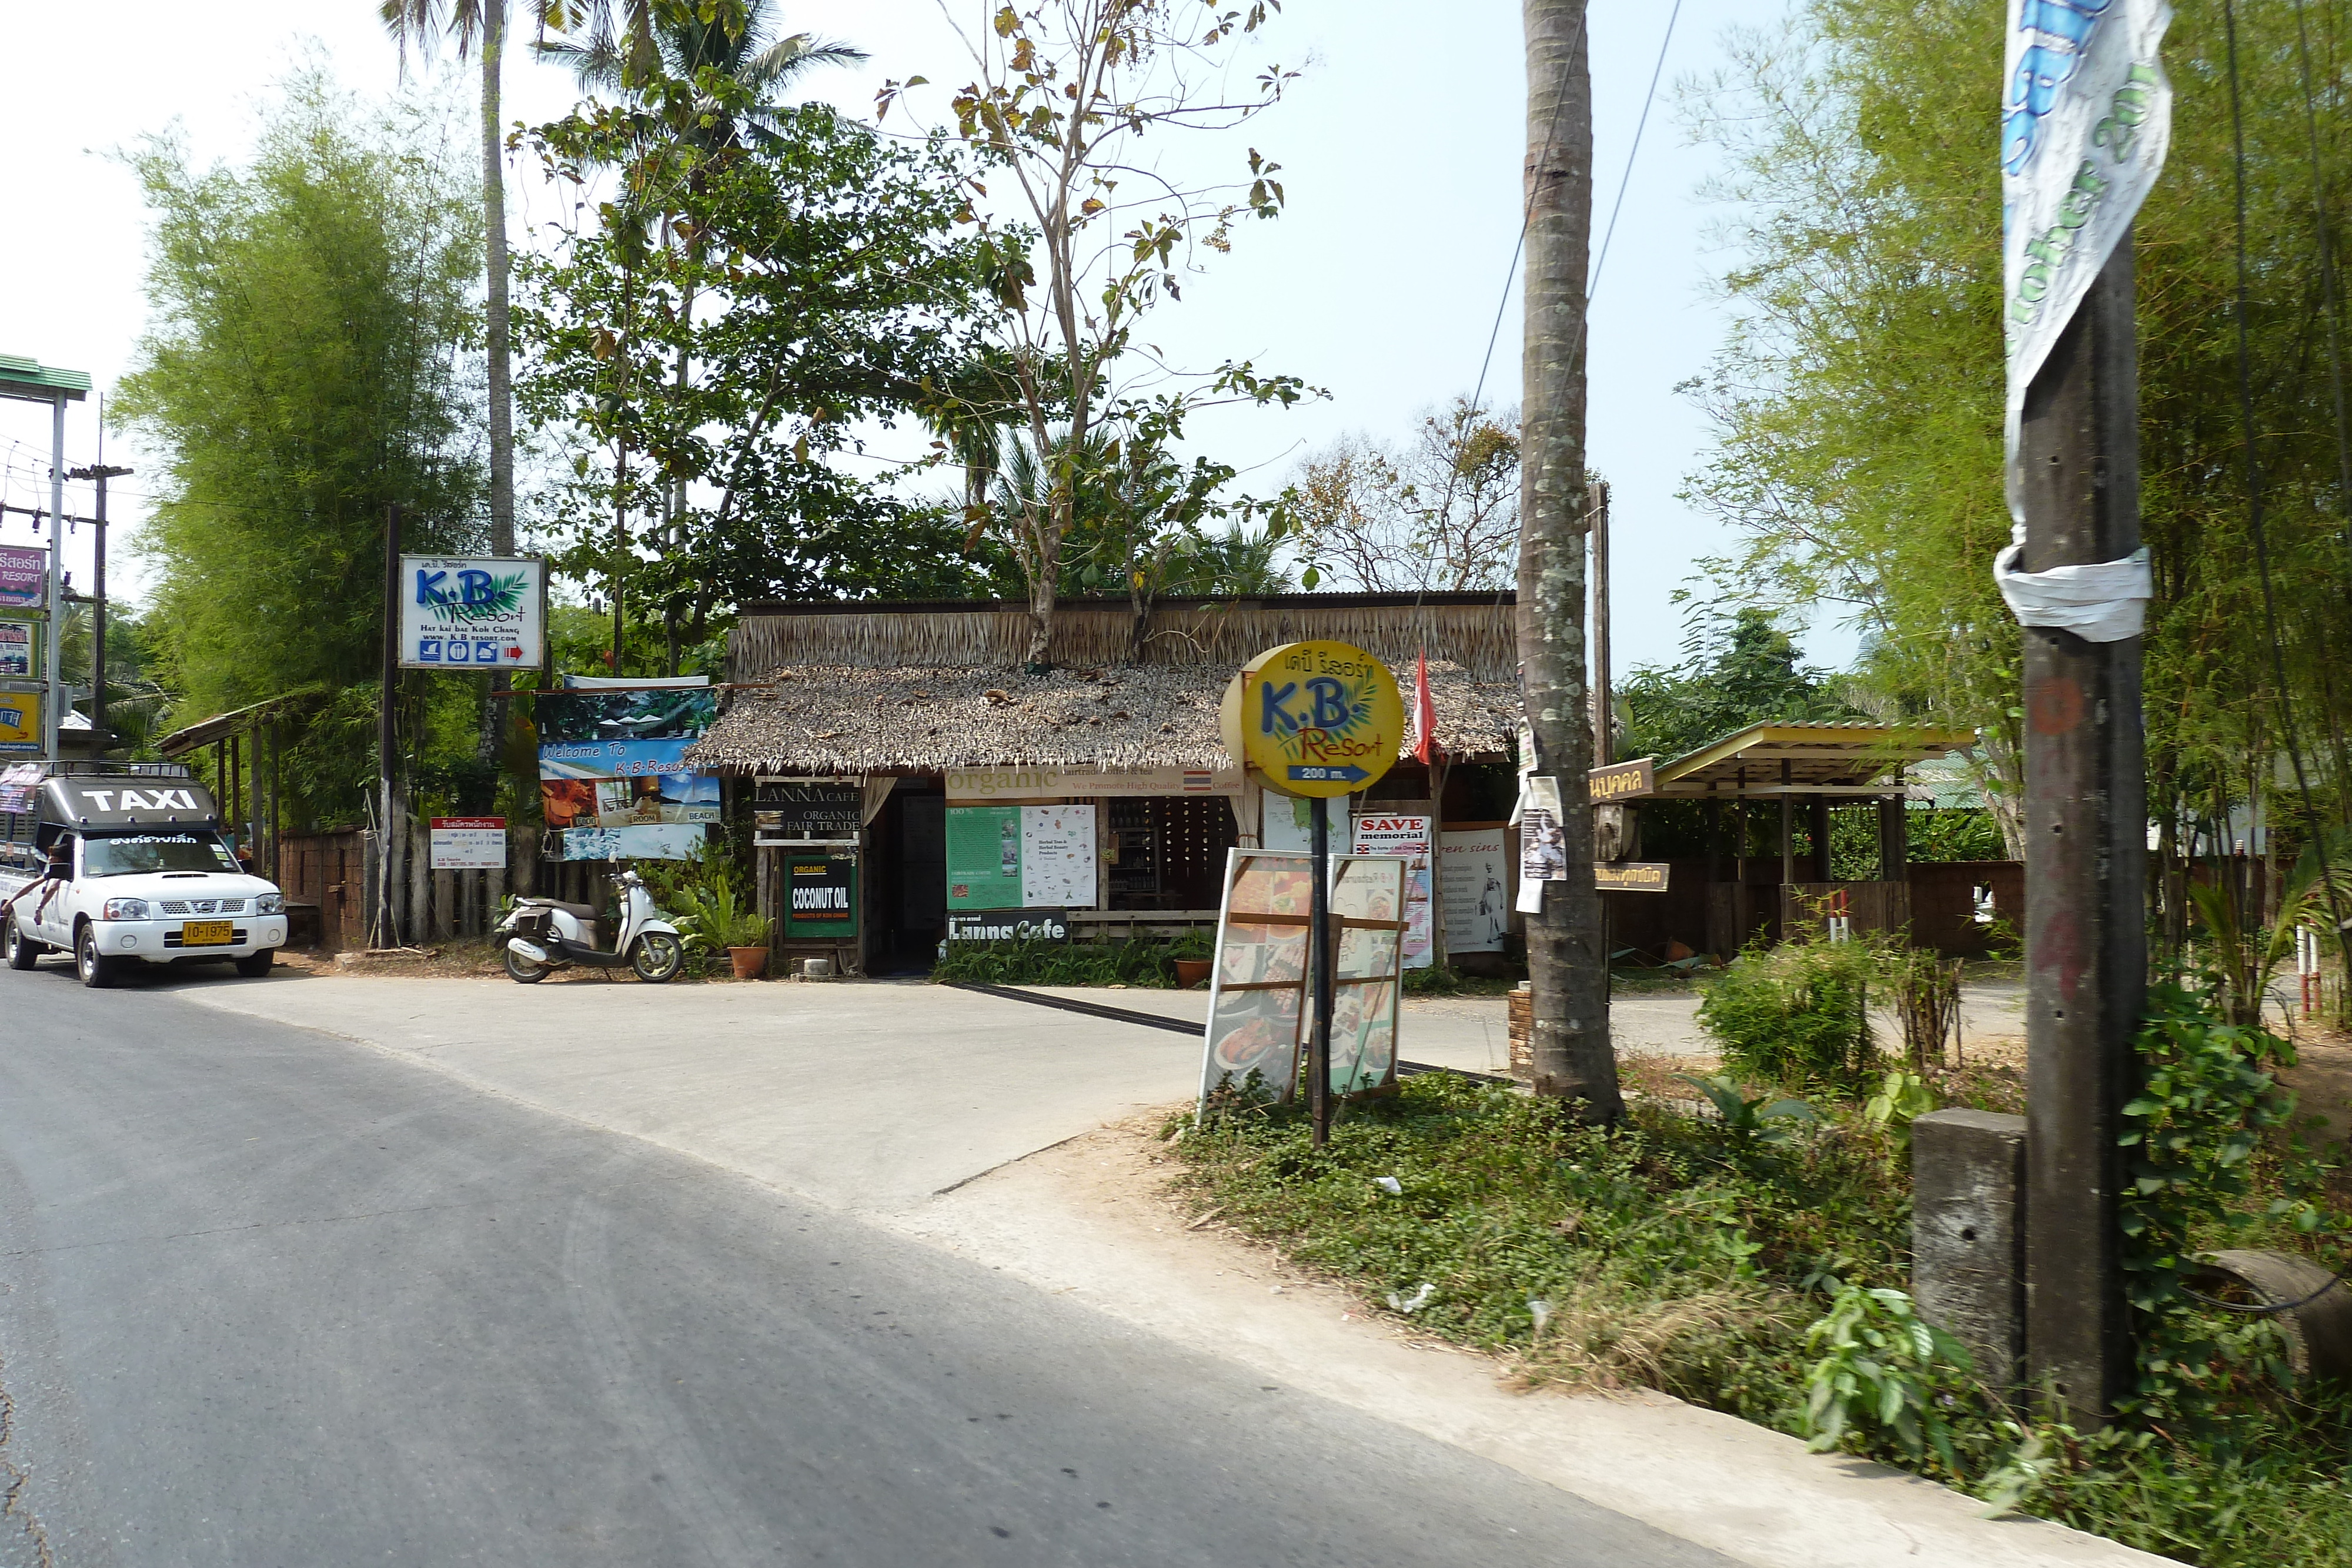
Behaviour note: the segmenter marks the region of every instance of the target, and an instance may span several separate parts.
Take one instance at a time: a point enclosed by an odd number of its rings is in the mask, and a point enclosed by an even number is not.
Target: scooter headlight
[[[118,898],[105,901],[100,916],[107,921],[130,920],[144,921],[155,917],[149,901],[136,898]]]

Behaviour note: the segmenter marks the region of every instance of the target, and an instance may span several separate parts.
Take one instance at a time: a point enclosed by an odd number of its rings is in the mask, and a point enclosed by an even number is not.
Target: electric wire
[[[2242,428],[2242,460],[2248,493],[2248,528],[2261,584],[2282,731],[2307,825],[2317,821],[2296,729],[2287,681],[2263,509],[2251,363],[2245,156],[2234,0],[2223,0],[2233,175],[2235,292],[2233,300],[2238,399]],[[2298,1302],[2252,1308],[2190,1292],[2200,1302],[2249,1315],[2273,1315],[2304,1306],[2347,1280],[2347,1272],[2339,1271],[2326,1283]],[[2319,856],[2320,875],[2340,937],[2352,961],[2352,937],[2347,936],[2333,870],[2323,849]]]

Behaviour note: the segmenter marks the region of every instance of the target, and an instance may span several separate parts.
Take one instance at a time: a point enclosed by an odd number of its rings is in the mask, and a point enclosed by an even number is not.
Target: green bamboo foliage
[[[2021,778],[2017,632],[1990,582],[1989,560],[2009,533],[2000,477],[2000,193],[1994,151],[2004,16],[2000,0],[1914,7],[1856,7],[1808,0],[1784,31],[1738,33],[1726,73],[1685,90],[1689,117],[1729,154],[1727,232],[1739,257],[1722,277],[1738,325],[1695,392],[1715,420],[1719,443],[1687,493],[1736,527],[1741,544],[1710,569],[1726,594],[1778,605],[1823,604],[1863,627],[1865,682],[1903,711],[1983,731],[1982,771],[2015,853]],[[2211,850],[2243,837],[2250,799],[2284,829],[2282,852],[2308,836],[2284,758],[2285,732],[2248,532],[2248,495],[2236,399],[2233,170],[2220,0],[2187,0],[2171,31],[2166,58],[2177,92],[2171,159],[2137,225],[2144,529],[2157,566],[2146,672],[2151,800],[2170,847]],[[2295,727],[2326,823],[2344,821],[2352,582],[2297,11],[2305,16],[2330,239],[2340,258],[2352,149],[2340,40],[2352,24],[2352,0],[2239,7],[2257,440]],[[2164,881],[2176,936],[2189,921],[2179,856]]]

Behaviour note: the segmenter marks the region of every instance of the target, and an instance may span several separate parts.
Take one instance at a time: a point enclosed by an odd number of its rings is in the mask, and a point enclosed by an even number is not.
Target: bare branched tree
[[[1517,411],[1492,415],[1458,397],[1446,410],[1425,413],[1408,443],[1396,447],[1360,434],[1343,437],[1307,462],[1287,499],[1299,533],[1299,552],[1312,561],[1317,576],[1367,591],[1462,591],[1510,587],[1517,562],[1521,466]]]

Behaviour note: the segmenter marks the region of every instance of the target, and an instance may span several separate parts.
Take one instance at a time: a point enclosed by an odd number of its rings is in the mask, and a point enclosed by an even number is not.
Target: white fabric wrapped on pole
[[[2021,625],[2065,630],[2093,643],[2114,643],[2143,634],[2146,605],[2154,591],[2149,552],[2145,547],[2120,560],[2063,566],[2034,573],[2014,570],[2023,549],[2022,525],[2012,529],[2012,543],[1996,554],[1992,573],[2002,597]]]

